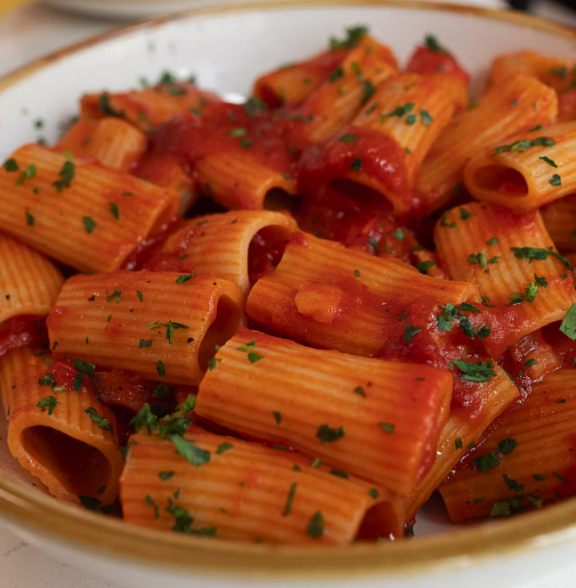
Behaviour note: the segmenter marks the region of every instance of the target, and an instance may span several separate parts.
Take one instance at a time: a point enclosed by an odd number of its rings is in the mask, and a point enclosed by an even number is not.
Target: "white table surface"
[[[0,76],[36,58],[114,26],[113,22],[68,14],[42,6],[31,6],[14,12],[0,19]],[[58,562],[31,546],[26,544],[7,531],[0,528],[0,588],[118,588],[108,583],[88,575],[84,572]],[[525,588],[576,588],[576,570],[568,574],[552,574],[544,581],[540,580]],[[556,18],[565,24],[576,23],[576,18],[563,12],[559,12],[543,1],[538,1],[537,12],[548,17]]]

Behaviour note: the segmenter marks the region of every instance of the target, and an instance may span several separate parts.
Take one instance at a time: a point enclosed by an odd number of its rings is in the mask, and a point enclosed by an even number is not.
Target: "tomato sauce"
[[[408,72],[421,74],[425,75],[439,73],[453,74],[463,79],[467,82],[469,81],[469,75],[456,60],[453,56],[445,51],[439,50],[433,50],[424,46],[419,46],[412,56],[406,68]]]
[[[0,330],[0,358],[10,350],[22,347],[36,347],[47,346],[49,341],[45,320],[36,316],[22,315],[13,318],[6,322]]]
[[[334,137],[318,145],[313,145],[304,150],[298,165],[298,187],[301,194],[316,196],[334,182],[349,177],[354,162],[360,161],[362,173],[399,198],[410,200],[415,198],[410,192],[407,185],[406,154],[396,141],[375,130],[350,125],[345,127]],[[392,206],[386,197],[376,191],[355,183],[351,188],[353,198],[365,198],[372,202],[382,200],[377,208],[390,210]],[[347,192],[347,185],[331,186],[336,190]],[[419,208],[412,203],[411,208]]]

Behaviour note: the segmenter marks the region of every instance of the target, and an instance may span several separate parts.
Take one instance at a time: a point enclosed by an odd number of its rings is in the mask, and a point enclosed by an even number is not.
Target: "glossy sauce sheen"
[[[25,346],[36,347],[41,347],[48,344],[48,335],[46,327],[45,319],[34,316],[18,316],[7,321],[0,330],[0,356],[4,355],[10,350]]]

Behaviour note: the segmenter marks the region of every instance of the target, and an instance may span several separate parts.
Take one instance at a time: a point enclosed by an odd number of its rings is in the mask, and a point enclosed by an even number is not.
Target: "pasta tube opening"
[[[40,425],[27,428],[22,432],[22,447],[31,459],[37,462],[41,468],[48,468],[64,488],[72,494],[93,496],[109,482],[111,473],[111,464],[104,454],[96,448],[59,430],[47,426]]]
[[[473,177],[473,181],[477,188],[481,190],[505,195],[506,197],[515,198],[527,197],[529,191],[527,182],[522,173],[512,168],[494,164],[494,165],[481,167],[476,170]]]
[[[204,336],[200,346],[198,359],[200,368],[204,373],[208,369],[209,363],[214,356],[217,348],[223,345],[236,334],[236,332],[241,325],[242,317],[242,311],[237,301],[226,295],[219,297],[215,318]]]

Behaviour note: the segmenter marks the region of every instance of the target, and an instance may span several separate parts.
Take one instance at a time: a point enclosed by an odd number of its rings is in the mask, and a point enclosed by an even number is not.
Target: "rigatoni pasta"
[[[70,153],[79,158],[95,158],[108,167],[122,171],[129,171],[143,154],[146,148],[146,137],[141,131],[129,123],[119,118],[107,117],[100,120],[81,120],[74,124],[64,137],[60,141],[56,147],[59,152]]]
[[[510,138],[506,143],[488,149],[472,158],[464,169],[464,182],[468,190],[476,199],[499,204],[518,211],[532,210],[576,191],[576,166],[572,161],[571,154],[576,144],[576,122],[570,122],[550,126]]]
[[[77,275],[67,281],[47,320],[52,349],[59,354],[91,360],[104,367],[132,370],[145,376],[167,382],[194,385],[199,383],[213,356],[215,345],[222,344],[243,324],[243,311],[240,291],[234,284],[219,278],[190,274],[118,271],[113,273],[90,276]]]
[[[485,95],[468,94],[469,74],[439,39],[429,33],[402,68],[389,48],[358,24],[314,55],[259,77],[245,102],[222,99],[166,71],[155,85],[141,78],[142,89],[123,92],[96,91],[81,98],[79,118],[55,145],[23,145],[0,167],[0,398],[8,423],[8,449],[56,498],[151,529],[222,540],[299,546],[345,546],[357,541],[398,540],[410,534],[421,506],[439,488],[453,521],[512,514],[574,493],[573,426],[576,342],[576,296],[573,273],[576,256],[576,186],[571,161],[576,111],[572,55],[549,57],[527,52],[497,58]]]
[[[571,263],[554,250],[554,245],[548,235],[538,212],[516,216],[506,209],[484,203],[472,203],[448,211],[437,225],[435,231],[435,240],[441,262],[451,278],[474,283],[483,297],[482,313],[486,316],[485,323],[490,323],[493,335],[481,340],[490,356],[498,356],[520,339],[550,323],[561,320],[576,301]]]
[[[478,106],[456,116],[433,147],[424,162],[416,184],[416,190],[423,197],[427,212],[436,210],[454,198],[454,191],[461,183],[464,166],[471,157],[487,146],[496,144],[517,133],[540,125],[544,126],[555,122],[557,111],[557,97],[554,91],[532,77],[518,74],[510,77],[498,87],[492,88],[479,100]]]
[[[251,290],[246,306],[248,316],[267,331],[306,344],[364,356],[393,356],[410,362],[413,357],[438,357],[442,343],[436,330],[428,330],[429,316],[438,305],[480,301],[480,296],[475,286],[469,283],[443,281],[423,275],[414,268],[392,257],[375,258],[364,253],[348,250],[340,245],[303,233],[297,233],[291,236],[282,259],[274,272],[260,279]],[[419,300],[415,300],[413,294],[415,290],[420,292]]]
[[[292,447],[313,459],[318,458],[347,475],[356,475],[393,492],[406,493],[415,487],[430,466],[439,434],[447,416],[452,390],[452,374],[436,368],[356,357],[332,351],[313,350],[294,343],[245,329],[221,348],[215,357],[216,362],[201,383],[195,410],[201,416],[251,438],[263,439],[281,446]]]
[[[148,235],[158,231],[177,214],[179,203],[177,194],[154,186],[123,173],[83,160],[70,159],[39,145],[27,145],[17,150],[0,169],[0,191],[3,195],[0,210],[0,229],[48,255],[81,271],[111,271],[117,269]]]
[[[13,317],[23,315],[46,316],[54,304],[64,282],[62,274],[53,263],[41,254],[31,249],[11,238],[0,233],[0,324]]]
[[[48,368],[44,360],[44,354],[35,353],[29,348],[11,350],[0,361],[0,398],[8,423],[8,446],[21,465],[42,481],[54,496],[67,503],[110,505],[115,499],[123,463],[119,443],[120,430],[113,412],[98,401],[88,381],[72,366],[55,364],[58,369]],[[85,372],[93,370],[92,364],[80,364],[80,369]]]
[[[202,216],[188,222],[166,240],[156,259],[150,262],[153,269],[155,262],[158,269],[179,261],[186,264],[191,270],[200,274],[209,274],[236,283],[245,297],[248,293],[250,288],[249,268],[258,261],[249,259],[254,239],[280,248],[296,228],[296,224],[292,218],[286,214],[266,211],[232,211],[227,213]]]
[[[162,530],[177,529],[181,532],[239,541],[255,541],[274,544],[345,545],[356,539],[396,538],[402,536],[404,530],[402,505],[398,497],[359,479],[339,476],[326,466],[317,464],[299,454],[281,451],[234,438],[211,434],[195,427],[183,438],[195,447],[200,458],[194,466],[176,452],[171,441],[144,434],[131,437],[127,464],[122,477],[120,494],[127,522]]]
[[[572,495],[576,490],[574,475],[575,465],[573,434],[576,415],[576,399],[574,393],[576,381],[576,369],[558,371],[549,375],[536,385],[524,403],[512,405],[501,415],[481,441],[481,445],[474,450],[439,489],[452,521],[458,522],[484,516],[499,517],[521,509],[541,508],[544,502],[553,501]]]

